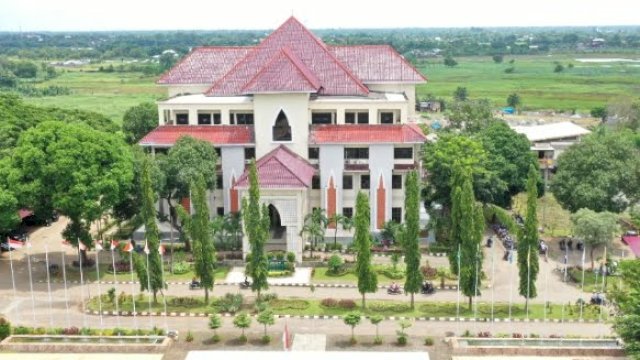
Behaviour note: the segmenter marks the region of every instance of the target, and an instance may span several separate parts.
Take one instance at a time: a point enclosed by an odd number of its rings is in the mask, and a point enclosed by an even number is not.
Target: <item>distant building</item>
[[[605,40],[604,38],[593,38],[591,42],[591,47],[596,48],[598,48],[604,46],[606,41]]]
[[[433,112],[440,112],[441,110],[441,105],[440,101],[424,101],[419,103],[419,111],[424,112],[428,112],[426,111]]]

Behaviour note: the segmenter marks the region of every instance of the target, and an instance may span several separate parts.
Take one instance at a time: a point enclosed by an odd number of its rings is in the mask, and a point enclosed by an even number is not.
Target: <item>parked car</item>
[[[11,239],[18,240],[24,242],[27,240],[28,236],[27,232],[23,229],[21,228],[20,228],[12,230],[9,234],[9,236]]]

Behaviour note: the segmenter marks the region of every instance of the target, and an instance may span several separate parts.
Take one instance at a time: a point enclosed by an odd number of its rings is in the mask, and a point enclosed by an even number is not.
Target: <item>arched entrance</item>
[[[286,226],[282,226],[282,223],[280,214],[276,207],[272,204],[268,204],[268,209],[270,221],[269,234],[270,234],[269,239],[265,247],[267,251],[271,251],[280,250],[285,251],[287,250],[286,237]]]

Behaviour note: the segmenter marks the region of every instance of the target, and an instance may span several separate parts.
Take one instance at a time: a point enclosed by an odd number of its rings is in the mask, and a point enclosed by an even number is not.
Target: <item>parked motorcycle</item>
[[[390,287],[387,289],[387,293],[392,295],[396,295],[403,294],[403,292],[402,288],[398,287]]]

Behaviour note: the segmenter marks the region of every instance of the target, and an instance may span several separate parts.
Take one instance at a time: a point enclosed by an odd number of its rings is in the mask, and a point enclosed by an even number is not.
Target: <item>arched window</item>
[[[287,117],[283,111],[281,110],[279,113],[274,125],[272,129],[273,131],[273,141],[291,141],[292,139],[291,126],[290,128],[289,123]]]

